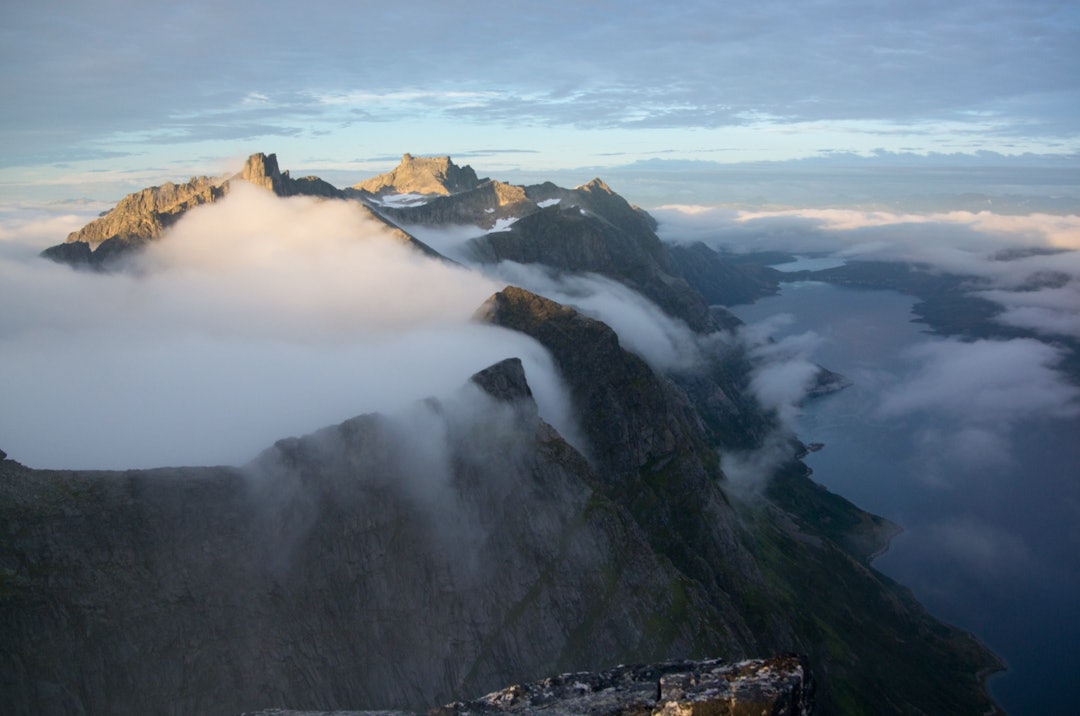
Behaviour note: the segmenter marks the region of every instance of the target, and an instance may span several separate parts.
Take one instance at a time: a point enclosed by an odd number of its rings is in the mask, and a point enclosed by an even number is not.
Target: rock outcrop
[[[275,154],[256,153],[248,157],[243,168],[239,174],[233,176],[232,179],[240,179],[261,187],[283,197],[303,195],[331,198],[342,198],[343,194],[339,189],[317,177],[311,176],[295,179],[291,178],[288,171],[281,172]]]
[[[744,714],[765,714],[769,716],[808,716],[814,712],[813,683],[805,659],[797,656],[783,656],[770,659],[729,663],[722,660],[679,661],[640,666],[622,666],[599,673],[570,673],[528,684],[512,686],[472,701],[452,703],[429,711],[427,716],[466,716],[485,714],[546,714],[550,716],[568,716],[586,714],[593,716],[683,716],[694,714],[708,714],[718,716],[740,716]]]
[[[813,683],[805,658],[790,655],[731,663],[718,659],[695,661],[672,661],[646,665],[622,666],[600,672],[566,673],[531,683],[514,685],[470,701],[459,701],[428,710],[426,716],[519,715],[543,714],[550,716],[681,716],[691,714],[713,714],[717,716],[740,716],[754,714],[773,716],[809,716],[814,712]],[[318,716],[421,716],[417,712],[325,711]],[[310,713],[273,709],[247,713],[242,716],[316,716]]]

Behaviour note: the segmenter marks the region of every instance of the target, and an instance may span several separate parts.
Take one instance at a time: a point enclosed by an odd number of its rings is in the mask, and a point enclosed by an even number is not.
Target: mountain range
[[[394,239],[432,259],[485,267],[513,261],[564,276],[598,276],[631,290],[718,347],[693,365],[662,370],[627,348],[611,327],[577,307],[511,284],[478,305],[473,320],[525,334],[545,347],[566,384],[582,439],[570,440],[541,417],[523,363],[515,356],[484,367],[453,395],[435,396],[410,408],[410,419],[371,413],[279,441],[244,465],[120,471],[43,470],[0,460],[0,699],[7,713],[234,713],[254,709],[421,709],[561,672],[687,658],[741,659],[801,653],[813,674],[822,713],[985,713],[995,710],[982,681],[1001,661],[968,634],[933,619],[908,592],[869,564],[899,528],[817,485],[800,459],[807,449],[749,389],[755,356],[726,337],[741,323],[721,306],[776,292],[776,272],[732,261],[706,247],[670,247],[659,240],[654,219],[597,179],[571,190],[548,183],[521,187],[483,178],[447,158],[404,157],[395,170],[340,190],[315,177],[292,179],[272,155],[256,154],[238,174],[137,191],[42,256],[109,278],[189,211],[225,199],[237,180],[277,194],[353,202]],[[776,453],[766,485],[749,491],[725,474],[718,452],[766,449]],[[427,230],[449,226],[476,230],[451,256],[421,239]],[[817,392],[840,389],[844,379],[821,368]]]

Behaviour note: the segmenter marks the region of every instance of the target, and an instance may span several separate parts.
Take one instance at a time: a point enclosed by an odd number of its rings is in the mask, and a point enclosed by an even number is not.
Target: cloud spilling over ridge
[[[976,277],[986,282],[982,295],[1006,308],[999,321],[1048,334],[1080,337],[1080,248],[1080,216],[1037,214],[1007,216],[984,212],[952,212],[937,214],[899,214],[841,209],[822,210],[816,209],[756,212],[689,206],[667,206],[651,212],[660,220],[660,237],[673,242],[701,241],[711,246],[738,252],[777,250],[795,253],[824,253],[847,259],[914,262],[928,265],[937,270]]]
[[[570,413],[547,351],[526,336],[469,321],[479,304],[502,287],[477,273],[420,255],[394,239],[352,203],[299,198],[283,199],[241,184],[224,201],[191,211],[137,261],[131,273],[100,275],[75,271],[34,257],[0,259],[0,300],[8,308],[0,318],[0,349],[6,360],[0,380],[0,442],[11,457],[36,467],[139,467],[172,464],[239,463],[279,438],[307,432],[364,412],[389,410],[413,400],[453,391],[474,372],[506,357],[520,356],[544,418],[571,434]]]
[[[576,309],[582,313],[605,323],[615,330],[623,347],[639,355],[655,369],[660,371],[689,369],[701,363],[703,346],[697,337],[683,321],[670,316],[643,295],[622,284],[598,274],[560,274],[541,266],[505,261],[496,265],[479,267],[490,275]]]
[[[759,404],[776,415],[778,422],[776,430],[764,439],[760,447],[750,452],[725,452],[721,454],[721,467],[731,483],[744,490],[757,490],[764,486],[777,467],[794,455],[793,438],[796,432],[800,405],[813,387],[820,372],[820,367],[810,359],[823,339],[813,331],[780,337],[776,335],[795,320],[790,314],[777,314],[768,319],[741,327],[735,337],[746,349],[755,363],[749,387]]]

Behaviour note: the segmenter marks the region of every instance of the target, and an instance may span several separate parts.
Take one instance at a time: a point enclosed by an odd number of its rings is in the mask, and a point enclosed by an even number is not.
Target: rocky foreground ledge
[[[546,716],[805,716],[813,713],[813,686],[806,659],[799,656],[782,656],[777,658],[729,663],[719,659],[699,661],[674,661],[642,666],[620,666],[607,671],[569,673],[529,684],[512,686],[471,701],[454,703],[431,709],[426,716],[457,716],[542,713]],[[243,716],[418,716],[412,711],[295,711],[272,709],[250,713]]]

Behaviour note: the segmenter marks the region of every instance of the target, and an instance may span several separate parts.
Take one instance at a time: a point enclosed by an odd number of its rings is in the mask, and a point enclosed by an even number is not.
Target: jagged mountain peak
[[[277,160],[276,154],[272,153],[268,155],[261,152],[249,155],[241,172],[236,177],[273,191],[275,190],[275,184],[280,185],[282,176]]]
[[[399,165],[390,171],[355,184],[352,188],[378,195],[410,193],[432,195],[448,195],[470,190],[476,187],[484,181],[478,178],[471,166],[457,166],[449,156],[417,157],[405,152]]]
[[[599,191],[608,194],[616,194],[603,180],[597,177],[584,184],[576,187],[579,190],[588,192]]]
[[[526,378],[522,361],[517,357],[505,359],[476,373],[470,378],[471,382],[496,399],[509,402],[520,400],[532,400],[533,395]]]

